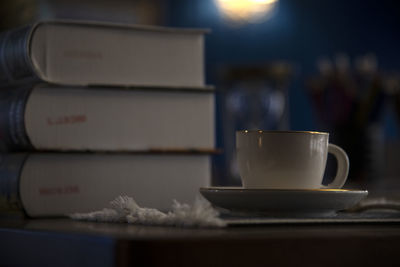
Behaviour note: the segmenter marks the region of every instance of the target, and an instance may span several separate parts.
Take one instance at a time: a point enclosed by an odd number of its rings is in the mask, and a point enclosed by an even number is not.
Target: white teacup
[[[341,188],[346,181],[349,169],[349,162],[348,157],[344,150],[337,146],[329,143],[329,133],[322,132],[284,131],[243,130],[236,132],[236,140],[237,160],[242,182],[243,188],[284,189],[308,189],[331,188]],[[323,176],[325,171],[328,152],[333,154],[337,160],[337,171],[336,176],[330,184],[326,185],[322,185]]]

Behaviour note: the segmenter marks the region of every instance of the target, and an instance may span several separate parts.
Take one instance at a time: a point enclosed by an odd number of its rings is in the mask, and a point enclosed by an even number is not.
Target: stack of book
[[[0,34],[0,147],[3,152],[0,158],[0,205],[3,210],[22,209],[30,216],[55,216],[78,212],[87,212],[107,207],[110,201],[120,195],[130,195],[142,206],[168,210],[175,199],[181,202],[192,203],[200,187],[209,185],[211,178],[211,154],[214,150],[214,89],[204,84],[204,30],[199,30],[70,21],[46,21]]]

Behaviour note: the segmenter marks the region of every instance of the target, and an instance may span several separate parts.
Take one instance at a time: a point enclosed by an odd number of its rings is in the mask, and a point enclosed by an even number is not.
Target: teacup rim
[[[246,130],[238,130],[235,132],[240,133],[260,133],[258,134],[267,133],[276,133],[280,134],[284,133],[293,134],[314,134],[329,135],[329,133],[328,132],[316,131],[309,131],[285,130],[248,130],[244,129]]]

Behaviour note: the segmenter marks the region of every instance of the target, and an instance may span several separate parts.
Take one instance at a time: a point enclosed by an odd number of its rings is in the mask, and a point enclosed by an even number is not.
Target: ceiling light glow
[[[245,23],[249,22],[252,23],[257,23],[262,22],[266,20],[271,17],[273,9],[274,10],[278,0],[216,0],[217,5],[223,15],[230,20],[241,23]]]

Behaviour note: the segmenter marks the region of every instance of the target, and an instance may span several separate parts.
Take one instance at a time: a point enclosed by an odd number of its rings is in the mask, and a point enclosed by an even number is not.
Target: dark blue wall
[[[395,1],[374,1],[368,0],[362,1],[346,0],[280,0],[277,10],[271,19],[263,23],[237,27],[232,27],[223,21],[216,7],[214,0],[170,0],[167,22],[170,26],[187,27],[203,27],[212,29],[212,33],[207,36],[206,43],[207,83],[213,84],[217,83],[215,74],[217,67],[221,64],[234,63],[259,63],[274,60],[286,60],[294,64],[296,72],[290,87],[290,124],[292,129],[315,129],[314,117],[311,110],[309,100],[305,93],[304,86],[304,81],[309,75],[316,73],[315,62],[319,57],[324,56],[332,57],[339,52],[343,52],[352,58],[371,52],[376,54],[381,69],[391,70],[400,68],[400,5]]]

